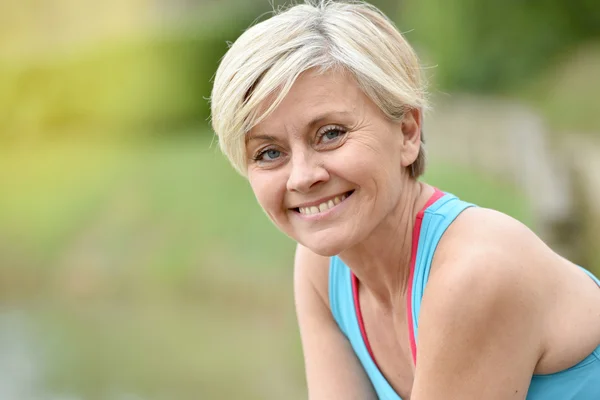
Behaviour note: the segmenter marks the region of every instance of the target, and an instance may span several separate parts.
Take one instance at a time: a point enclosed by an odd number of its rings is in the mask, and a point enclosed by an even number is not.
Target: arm
[[[478,228],[473,228],[466,243],[462,235],[459,242],[451,243],[452,253],[431,277],[423,299],[419,329],[417,366],[412,395],[412,400],[459,399],[468,400],[525,399],[535,367],[544,352],[543,320],[545,313],[543,287],[528,255],[531,247],[528,233],[523,230],[509,227],[508,231],[500,228],[495,232],[477,232]],[[491,224],[497,221],[486,221]]]
[[[335,398],[365,400],[377,398],[370,382],[359,361],[356,357],[350,344],[338,327],[329,309],[328,292],[328,282],[329,258],[318,256],[299,244],[296,253],[294,282],[296,310],[299,324],[304,356],[309,396],[310,400],[326,400]]]

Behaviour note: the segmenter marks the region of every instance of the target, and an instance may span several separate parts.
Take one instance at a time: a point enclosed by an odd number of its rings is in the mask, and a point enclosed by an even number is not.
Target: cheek
[[[259,204],[271,219],[275,221],[279,219],[281,215],[285,190],[285,182],[282,187],[281,179],[277,179],[267,173],[249,175],[249,179],[250,185]]]
[[[347,180],[360,186],[371,186],[377,183],[379,185],[397,179],[397,175],[401,170],[400,160],[392,146],[387,148],[382,144],[370,138],[365,139],[361,140],[349,141],[346,145],[339,149],[339,152],[332,156],[328,165],[334,174],[338,175]]]

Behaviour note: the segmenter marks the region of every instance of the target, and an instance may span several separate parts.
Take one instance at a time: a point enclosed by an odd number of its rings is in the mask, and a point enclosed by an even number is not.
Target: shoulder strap
[[[411,268],[414,268],[412,284],[412,292],[409,301],[411,302],[408,307],[411,314],[412,326],[412,334],[411,341],[414,345],[415,352],[413,356],[416,362],[416,344],[418,336],[418,322],[422,298],[429,276],[431,265],[436,248],[444,233],[454,220],[466,209],[475,205],[459,200],[455,195],[447,194],[435,203],[425,211],[419,236],[417,253],[415,263]]]
[[[329,273],[328,293],[330,308],[334,319],[344,334],[348,337],[347,328],[348,314],[347,306],[348,298],[351,298],[351,270],[343,263],[339,257],[334,256],[330,258]]]
[[[599,280],[596,276],[586,269],[582,267],[579,267],[598,284],[599,287],[600,285],[600,278]]]

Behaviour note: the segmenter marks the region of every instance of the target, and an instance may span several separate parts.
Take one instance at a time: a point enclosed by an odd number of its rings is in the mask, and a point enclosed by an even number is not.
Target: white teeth
[[[345,195],[338,196],[326,202],[322,203],[317,206],[305,207],[300,207],[299,210],[300,213],[306,215],[311,215],[320,213],[332,208],[339,204],[349,196]]]

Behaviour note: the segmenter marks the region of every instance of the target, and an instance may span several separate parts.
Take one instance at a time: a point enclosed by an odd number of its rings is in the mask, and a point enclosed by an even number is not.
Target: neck
[[[434,192],[434,188],[418,181],[413,181],[406,186],[395,207],[365,240],[340,254],[340,258],[349,266],[364,288],[382,308],[391,309],[403,301],[409,282],[411,254],[412,254],[413,231],[417,214],[425,205]]]

